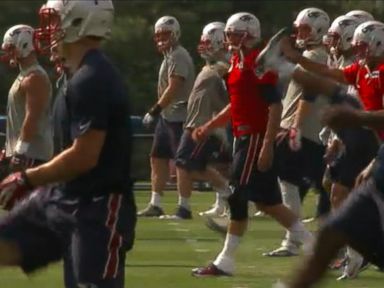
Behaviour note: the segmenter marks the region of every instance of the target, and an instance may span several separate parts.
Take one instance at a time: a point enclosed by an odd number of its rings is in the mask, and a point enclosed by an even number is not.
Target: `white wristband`
[[[24,154],[28,151],[30,144],[30,143],[22,141],[23,140],[18,140],[15,147],[15,152],[18,154]]]

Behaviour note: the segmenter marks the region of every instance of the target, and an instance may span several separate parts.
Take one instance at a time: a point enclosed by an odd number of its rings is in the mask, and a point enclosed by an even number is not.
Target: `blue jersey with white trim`
[[[74,140],[90,130],[104,131],[106,135],[104,144],[96,166],[91,170],[70,181],[60,184],[65,195],[79,197],[90,197],[99,196],[111,193],[120,193],[124,191],[130,191],[131,180],[130,175],[131,145],[132,139],[129,117],[129,110],[128,97],[121,78],[118,72],[101,51],[96,49],[90,51],[85,55],[79,68],[60,91],[54,106],[54,126],[56,143],[55,152],[61,151],[71,146]]]

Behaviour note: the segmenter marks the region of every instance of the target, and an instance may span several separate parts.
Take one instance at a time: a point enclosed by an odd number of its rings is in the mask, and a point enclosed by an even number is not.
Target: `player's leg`
[[[172,152],[170,145],[169,132],[167,126],[167,124],[164,119],[160,117],[155,129],[153,142],[151,150],[150,160],[151,170],[151,189],[152,187],[151,197],[148,206],[142,210],[138,212],[138,216],[149,217],[156,217],[160,216],[164,214],[161,203],[161,199],[167,182],[169,178],[169,159],[171,158]]]
[[[332,214],[318,234],[318,238],[315,247],[314,254],[309,257],[295,274],[291,283],[288,287],[295,288],[305,288],[310,287],[319,282],[326,270],[329,263],[340,248],[347,244],[359,252],[370,261],[380,266],[384,265],[384,250],[382,246],[384,239],[382,233],[383,220],[380,214],[383,204],[382,199],[376,200],[375,193],[382,193],[377,191],[374,183],[371,179],[354,190],[348,198],[336,212]]]
[[[299,151],[295,152],[290,149],[288,143],[288,139],[287,137],[277,144],[276,151],[277,171],[279,178],[279,182],[282,198],[284,205],[290,209],[296,217],[301,217],[301,200],[299,187],[302,182],[304,171],[303,173],[301,165],[297,165],[297,163],[302,163],[302,151],[306,147],[304,147]],[[264,256],[277,257],[281,257],[294,256],[299,254],[300,247],[301,243],[295,239],[288,229],[279,248],[263,254]],[[275,212],[276,208],[268,212],[273,214],[273,213],[277,213],[277,218],[280,219],[279,212],[280,212],[278,207],[277,212]],[[287,213],[284,208],[282,213]]]
[[[32,192],[33,196],[27,198],[0,219],[0,265],[5,266],[18,266],[26,273],[31,273],[52,263],[61,260],[69,243],[75,224],[72,214],[62,211],[51,197],[53,191],[45,188],[39,188],[38,192]]]
[[[72,250],[74,271],[78,279],[79,286],[103,288],[124,288],[124,274],[125,258],[126,252],[132,248],[134,239],[136,219],[135,205],[133,203],[132,198],[122,194],[110,194],[102,198],[80,206],[76,214],[78,227],[72,239]]]
[[[216,258],[213,263],[205,267],[193,269],[192,274],[198,277],[232,275],[235,268],[235,264],[234,255],[240,244],[241,239],[246,230],[248,221],[248,199],[250,191],[254,191],[256,182],[253,180],[256,168],[254,158],[258,149],[258,135],[252,135],[236,139],[232,167],[231,184],[232,194],[228,197],[228,202],[230,213],[230,220],[223,248]]]

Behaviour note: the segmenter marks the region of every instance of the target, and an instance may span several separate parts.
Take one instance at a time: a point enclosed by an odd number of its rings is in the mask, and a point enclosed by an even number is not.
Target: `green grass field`
[[[245,237],[237,254],[237,269],[235,277],[212,279],[197,279],[190,276],[191,268],[209,263],[221,249],[223,238],[206,228],[203,219],[196,213],[209,207],[214,199],[214,193],[205,192],[194,194],[192,203],[194,214],[194,220],[184,222],[168,220],[150,219],[138,219],[136,243],[133,251],[128,254],[126,265],[126,287],[135,288],[177,288],[216,287],[224,288],[269,287],[278,279],[284,279],[302,258],[296,257],[285,259],[272,259],[261,256],[262,253],[276,247],[280,242],[283,232],[281,228],[269,218],[254,219],[250,221],[249,231]],[[63,287],[61,262],[28,278],[17,269],[0,269],[0,288],[18,288],[22,287],[35,288],[59,288]],[[330,272],[321,287],[376,288],[383,287],[384,275],[371,268],[361,274],[359,279],[340,283],[334,280],[339,272]],[[177,198],[175,192],[169,192],[164,199],[165,208],[168,213],[173,212]],[[310,194],[306,201],[305,210],[305,216],[309,216],[313,213],[315,194]],[[149,196],[149,192],[137,192],[137,202],[139,209],[145,206]]]

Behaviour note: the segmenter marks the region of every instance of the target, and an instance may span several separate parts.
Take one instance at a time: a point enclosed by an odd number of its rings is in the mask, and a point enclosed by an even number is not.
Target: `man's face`
[[[172,32],[171,31],[163,30],[158,30],[154,35],[154,40],[156,47],[160,53],[163,53],[170,49],[173,44],[172,36]]]

